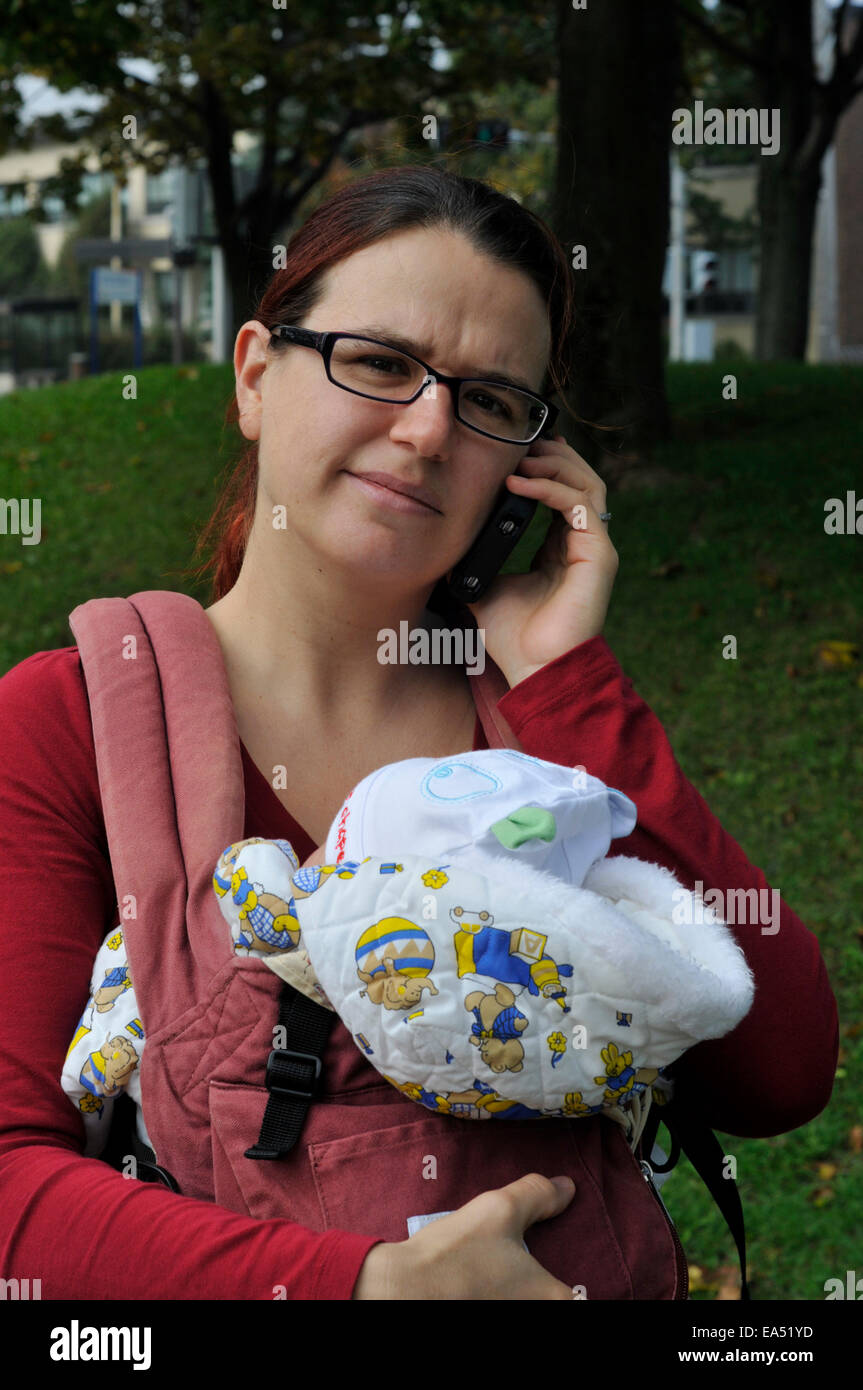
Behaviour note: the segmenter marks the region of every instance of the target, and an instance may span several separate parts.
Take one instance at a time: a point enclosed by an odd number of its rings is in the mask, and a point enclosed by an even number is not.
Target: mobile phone
[[[511,493],[504,484],[496,500],[493,511],[469,550],[453,568],[446,582],[447,591],[450,597],[462,603],[472,603],[484,595],[526,530],[537,508],[537,501]],[[541,438],[553,438],[549,432],[542,431]]]

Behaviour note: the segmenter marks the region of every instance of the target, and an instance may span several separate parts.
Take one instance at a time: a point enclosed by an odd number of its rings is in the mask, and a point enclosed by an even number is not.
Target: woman
[[[241,738],[252,834],[283,835],[308,860],[350,788],[374,768],[407,756],[446,756],[482,744],[468,676],[457,666],[391,665],[378,660],[382,630],[434,624],[428,605],[436,584],[469,548],[501,489],[548,504],[557,519],[532,573],[500,579],[470,610],[510,688],[498,706],[526,752],[588,770],[634,798],[640,825],[620,849],[672,868],[684,882],[722,889],[767,886],[679,771],[661,727],[627,681],[601,635],[617,566],[601,479],[559,436],[524,444],[515,390],[534,396],[529,419],[538,423],[550,384],[560,387],[571,316],[569,270],[562,250],[530,213],[482,185],[430,168],[381,171],[343,190],[314,213],[290,244],[287,262],[236,339],[235,362],[239,427],[253,445],[203,541],[217,535],[215,602],[206,611],[221,645]],[[398,1241],[331,1228],[321,1235],[282,1220],[251,1220],[216,1206],[131,1183],[80,1155],[81,1133],[56,1080],[113,902],[81,676],[73,647],[23,661],[0,682],[0,728],[17,761],[2,773],[0,834],[21,918],[4,919],[6,1028],[3,1273],[45,1271],[45,1296],[194,1298],[271,1297],[273,1286],[287,1287],[288,1297],[570,1299],[572,1290],[525,1250],[522,1233],[573,1203],[573,1181],[528,1172]],[[692,1049],[677,1067],[679,1082],[712,1125],[740,1134],[772,1134],[801,1125],[829,1099],[838,1042],[835,1004],[814,937],[783,904],[779,934],[737,928],[756,981],[756,1005],[733,1035]],[[466,386],[436,381],[410,400],[396,398],[391,380],[418,381],[400,349]],[[47,859],[62,870],[63,904],[35,878]],[[269,770],[289,767],[288,788],[273,792]],[[32,729],[34,706],[50,721],[47,741]],[[31,949],[24,921],[41,923],[41,950]],[[764,1042],[782,1036],[782,1067]],[[58,1251],[50,1234],[62,1219],[66,1236]],[[350,334],[340,344],[309,334]],[[797,1027],[786,1029],[792,997]]]

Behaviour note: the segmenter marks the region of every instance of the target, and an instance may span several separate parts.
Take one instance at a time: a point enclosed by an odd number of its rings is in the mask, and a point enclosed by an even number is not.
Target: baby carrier
[[[318,1231],[341,1228],[400,1242],[427,1216],[453,1211],[480,1193],[532,1172],[572,1175],[577,1194],[562,1215],[527,1230],[529,1252],[556,1278],[585,1288],[587,1299],[686,1299],[687,1259],[652,1180],[685,1153],[709,1187],[734,1235],[741,1263],[741,1297],[748,1298],[742,1213],[735,1182],[724,1177],[720,1143],[677,1096],[652,1106],[634,1154],[621,1127],[598,1115],[577,1120],[497,1121],[493,1124],[421,1112],[371,1068],[339,1018],[278,978],[260,958],[237,956],[212,889],[213,867],[225,846],[264,829],[246,826],[243,769],[233,706],[219,641],[200,604],[180,592],[148,591],[125,598],[91,599],[69,615],[87,684],[107,840],[128,957],[147,1040],[141,1063],[142,1109],[153,1152],[132,1133],[133,1104],[117,1102],[107,1160],[118,1166],[135,1153],[138,1176],[258,1219],[283,1217]],[[508,685],[489,658],[483,675],[469,678],[489,747],[520,747],[495,706]],[[660,1121],[672,1136],[670,1159],[657,1165],[653,1151]]]

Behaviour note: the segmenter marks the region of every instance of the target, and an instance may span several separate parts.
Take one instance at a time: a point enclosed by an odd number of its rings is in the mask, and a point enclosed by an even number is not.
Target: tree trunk
[[[757,80],[759,106],[780,112],[780,146],[777,155],[755,154],[759,162],[758,201],[760,223],[759,244],[760,272],[755,354],[759,360],[805,359],[809,324],[813,230],[821,179],[820,166],[823,153],[831,141],[836,120],[814,143],[811,137],[816,114],[812,37],[812,0],[764,0],[766,22],[760,52],[766,63]]]
[[[619,426],[620,434],[574,430],[580,450],[599,459],[599,448],[643,448],[670,435],[670,424],[664,382],[662,283],[669,229],[670,139],[680,54],[677,20],[671,6],[612,0],[575,11],[569,0],[558,0],[559,55],[558,146],[553,224],[570,257],[577,246],[586,248],[586,269],[573,268],[578,321],[571,375],[570,409],[587,420]]]
[[[818,166],[813,170],[797,174],[785,168],[762,168],[759,179],[760,245],[761,271],[759,289],[755,352],[757,360],[805,359],[808,339],[814,223],[821,178]]]

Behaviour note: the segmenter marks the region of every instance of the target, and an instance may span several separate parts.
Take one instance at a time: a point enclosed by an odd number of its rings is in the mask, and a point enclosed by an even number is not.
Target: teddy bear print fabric
[[[144,1042],[144,1034],[129,970],[122,928],[118,925],[108,934],[97,955],[91,979],[90,994],[70,1044],[61,1075],[61,1086],[83,1118],[86,1139],[85,1152],[86,1156],[99,1156],[107,1143],[114,1100],[124,1089],[140,1107],[140,1063]]]

